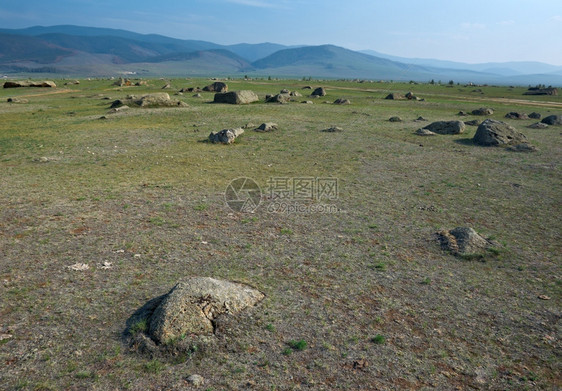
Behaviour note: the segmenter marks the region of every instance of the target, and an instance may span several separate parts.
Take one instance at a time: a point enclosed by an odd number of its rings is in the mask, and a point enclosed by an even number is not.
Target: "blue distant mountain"
[[[520,62],[472,64],[426,59],[413,59],[391,56],[372,51],[357,52],[332,45],[308,46],[288,46],[272,43],[223,45],[199,40],[184,40],[153,34],[141,34],[124,30],[66,25],[48,27],[38,26],[21,29],[0,29],[0,74],[13,75],[36,73],[72,76],[112,76],[124,72],[147,76],[210,76],[250,74],[255,76],[345,78],[397,80],[426,82],[430,80],[483,83],[562,85],[562,67],[536,62]]]

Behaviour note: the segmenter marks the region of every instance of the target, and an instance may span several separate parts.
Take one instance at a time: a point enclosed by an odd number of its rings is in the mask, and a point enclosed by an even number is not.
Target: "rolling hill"
[[[223,45],[199,40],[184,40],[153,34],[141,34],[124,30],[64,25],[47,27],[39,26],[16,30],[0,29],[0,73],[17,76],[32,73],[101,77],[124,73],[134,73],[141,76],[232,75],[250,74],[257,76],[336,78],[348,78],[418,81],[425,82],[431,80],[484,83],[562,85],[562,67],[539,63],[508,63],[466,64],[440,60],[399,58],[371,51],[359,52],[332,45],[290,47],[273,43]]]

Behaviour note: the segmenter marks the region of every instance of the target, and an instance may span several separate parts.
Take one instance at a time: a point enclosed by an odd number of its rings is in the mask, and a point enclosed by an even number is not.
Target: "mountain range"
[[[0,74],[15,76],[32,73],[41,74],[51,74],[55,77],[103,77],[124,74],[132,74],[140,77],[161,76],[226,76],[249,75],[253,76],[334,78],[415,81],[426,82],[430,80],[441,81],[529,85],[539,84],[562,86],[562,67],[538,62],[517,62],[473,64],[439,60],[398,57],[368,50],[359,52],[332,45],[308,46],[286,46],[273,43],[222,45],[206,41],[177,39],[155,34],[140,34],[124,30],[66,25],[48,27],[38,26],[22,29],[0,29]]]

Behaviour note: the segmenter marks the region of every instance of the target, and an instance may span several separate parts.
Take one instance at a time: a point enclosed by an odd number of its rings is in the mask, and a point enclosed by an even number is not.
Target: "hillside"
[[[560,67],[539,63],[508,63],[466,64],[447,61],[399,58],[371,51],[359,52],[331,45],[289,47],[273,43],[223,45],[199,40],[184,40],[153,34],[141,34],[124,30],[63,25],[48,27],[38,26],[17,30],[0,29],[0,73],[12,76],[23,76],[33,73],[101,77],[112,76],[124,72],[147,76],[215,75],[220,76],[250,74],[256,76],[376,79],[426,82],[432,79],[445,82],[452,80],[463,83],[533,84],[562,85],[562,72]]]

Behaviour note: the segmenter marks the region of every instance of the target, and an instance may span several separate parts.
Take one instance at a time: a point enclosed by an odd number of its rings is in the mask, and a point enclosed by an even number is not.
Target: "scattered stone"
[[[288,94],[292,97],[302,97],[302,94],[297,91],[293,91]]]
[[[122,77],[120,77],[120,78],[116,80],[113,84],[113,85],[121,87],[126,86],[131,86],[132,84],[130,80]]]
[[[310,90],[313,88],[310,86],[306,86],[302,87],[303,90],[307,89]]]
[[[466,116],[469,114],[464,111],[459,111],[457,114],[457,115],[462,116]]]
[[[165,84],[161,89],[169,89],[171,88],[171,84],[169,83]]]
[[[327,94],[326,89],[323,87],[318,87],[312,92],[311,96],[326,96]]]
[[[287,89],[282,89],[280,92],[280,94],[288,94],[291,92]]]
[[[205,380],[202,376],[196,374],[192,375],[191,375],[185,379],[190,384],[195,387],[199,387],[203,385],[205,381]]]
[[[351,103],[349,99],[339,98],[333,102],[333,104],[340,105],[350,105]]]
[[[548,88],[544,88],[532,87],[527,90],[529,91],[524,92],[523,95],[551,95],[555,96],[558,95],[558,90],[559,89],[550,87]]]
[[[6,81],[3,86],[3,88],[12,88],[27,87],[50,88],[56,88],[56,84],[52,81],[29,81],[25,80],[27,81]]]
[[[424,129],[427,129],[435,133],[444,135],[449,134],[459,134],[463,133],[465,129],[465,125],[463,121],[453,120],[455,121],[437,121],[430,124],[424,127]]]
[[[465,125],[474,126],[479,126],[481,123],[481,121],[476,119],[468,121],[465,121]]]
[[[413,121],[422,122],[428,121],[428,120],[421,116],[420,116]]]
[[[407,99],[404,96],[398,93],[391,93],[385,97],[385,99],[392,100],[402,100]]]
[[[540,122],[547,124],[548,125],[562,125],[562,115],[551,115],[546,117]]]
[[[202,91],[211,92],[223,93],[228,91],[228,87],[226,83],[222,82],[215,82],[212,84],[204,87]]]
[[[525,120],[529,119],[529,116],[527,114],[518,112],[510,112],[505,115],[505,118],[512,119],[521,120]]]
[[[257,126],[253,123],[250,122],[248,123],[241,128],[245,129],[255,129],[256,127]]]
[[[262,132],[269,132],[274,131],[278,129],[278,125],[275,123],[270,123],[262,123],[259,127],[255,129],[255,131]]]
[[[323,132],[342,132],[343,130],[343,129],[337,126],[333,126],[331,127],[326,129],[320,130]]]
[[[108,113],[115,113],[120,112],[126,110],[128,110],[130,107],[126,105],[122,105],[122,106],[111,108]]]
[[[258,303],[264,298],[264,294],[255,289],[243,284],[203,277],[191,277],[181,281],[167,294],[159,302],[148,320],[148,332],[152,339],[158,343],[164,344],[183,335],[210,335],[214,333],[214,322],[217,317],[223,314],[234,314]]]
[[[422,136],[433,136],[437,134],[429,130],[424,128],[421,128],[415,131],[416,136],[417,135]]]
[[[474,115],[482,115],[484,116],[491,115],[494,113],[493,109],[489,108],[487,108],[481,107],[483,108],[476,109],[471,112]]]
[[[405,96],[406,99],[411,100],[419,101],[420,99],[419,97],[415,96],[412,92],[408,92]]]
[[[510,125],[504,122],[491,119],[486,119],[479,126],[473,139],[473,142],[478,145],[489,146],[514,145],[528,142],[525,136]]]
[[[541,114],[536,112],[533,112],[529,114],[528,117],[532,119],[541,119]]]
[[[458,227],[449,231],[443,231],[436,233],[443,249],[449,251],[455,255],[475,255],[479,254],[482,255],[489,249],[494,246],[494,243],[489,240],[482,237],[473,229],[469,227]]]
[[[12,103],[26,104],[29,103],[29,100],[24,98],[19,98],[15,97],[13,98],[7,98],[7,102]]]
[[[191,97],[196,98],[202,98],[202,95],[199,93],[195,94]]]
[[[133,85],[138,86],[146,86],[148,85],[147,81],[138,81]]]
[[[300,103],[307,104],[313,104],[313,101],[303,101]]]
[[[393,122],[402,122],[403,120],[398,116],[394,116],[388,119],[390,120],[388,121]]]
[[[220,93],[216,93],[214,97],[214,103],[239,104],[248,104],[259,100],[258,96],[253,91],[247,90],[239,90],[241,91],[236,91]]]
[[[72,81],[66,82],[65,81],[64,85],[78,85],[81,83],[77,80]]]
[[[209,140],[213,143],[232,144],[237,137],[244,133],[244,128],[233,128],[231,129],[224,129],[218,132],[211,132],[209,136]]]
[[[169,93],[153,93],[140,96],[141,97],[131,95],[124,99],[116,100],[111,104],[110,108],[114,108],[119,107],[126,105],[133,105],[141,107],[187,107],[188,105],[184,102],[170,99]]]
[[[510,151],[515,152],[533,152],[538,151],[536,147],[528,143],[522,143],[520,144],[513,145],[506,148]]]
[[[74,271],[84,271],[89,269],[89,265],[88,264],[80,263],[75,263],[75,264],[67,266],[66,267]]]
[[[291,99],[290,95],[288,94],[277,94],[277,95],[270,96],[272,95],[266,95],[266,100],[264,100],[268,103],[281,103],[281,104],[289,102]]]
[[[546,124],[541,122],[537,122],[537,123],[532,124],[528,126],[528,128],[537,129],[545,129],[549,127],[550,126]]]

